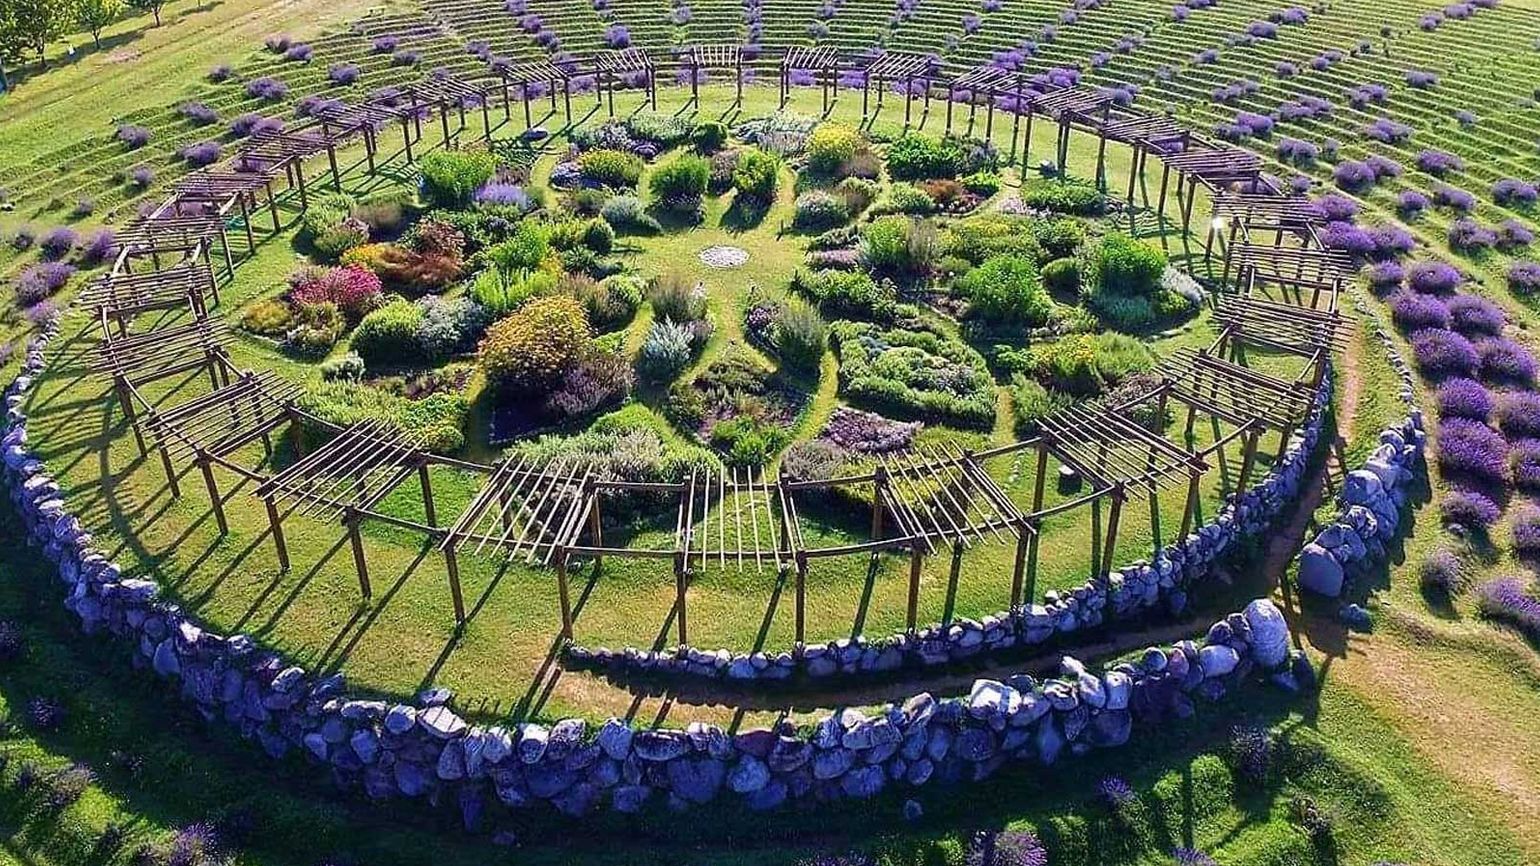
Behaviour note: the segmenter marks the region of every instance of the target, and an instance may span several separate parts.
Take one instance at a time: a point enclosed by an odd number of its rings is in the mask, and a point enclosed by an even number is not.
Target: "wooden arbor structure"
[[[928,114],[930,102],[931,84],[939,73],[940,62],[934,57],[929,55],[883,51],[864,67],[862,79],[862,122],[869,122],[883,107],[887,83],[904,83],[905,105],[905,127],[910,123],[914,93],[914,84],[917,80],[923,84],[924,112]],[[870,95],[874,88],[877,94],[875,111],[870,111]]]
[[[110,338],[115,327],[119,336],[126,337],[130,323],[144,315],[188,309],[198,318],[205,317],[210,296],[218,303],[217,287],[204,247],[195,247],[183,260],[166,268],[138,273],[120,272],[98,278],[81,291],[78,302],[98,319],[105,337]],[[128,260],[126,247],[121,257],[126,264]]]
[[[983,98],[986,107],[985,138],[992,139],[995,112],[1000,94],[1010,94],[1019,110],[1014,112],[1010,153],[1011,159],[1015,159],[1022,107],[1026,104],[1030,93],[1026,87],[1026,79],[1023,74],[991,66],[979,66],[957,76],[947,83],[946,133],[951,134],[953,126],[953,108],[959,93],[966,94],[968,106],[968,128],[970,135],[974,127],[979,99]]]
[[[501,80],[505,106],[510,102],[511,89],[517,86],[523,106],[526,130],[534,127],[531,106],[530,84],[540,83],[547,87],[550,104],[550,111],[554,114],[557,108],[557,93],[560,88],[565,110],[566,124],[569,128],[573,122],[571,100],[571,75],[563,68],[547,60],[536,60],[510,64],[499,64],[495,68]]]
[[[601,51],[595,58],[596,86],[602,94],[607,94],[608,113],[611,118],[615,115],[614,96],[617,82],[634,81],[639,80],[644,88],[650,108],[657,110],[657,92],[656,69],[649,55],[640,48]]]
[[[1099,141],[1095,178],[1099,188],[1105,188],[1105,151],[1107,138],[1103,130],[1109,122],[1113,102],[1112,97],[1096,89],[1084,86],[1077,86],[1042,94],[1028,103],[1028,120],[1027,145],[1030,150],[1032,116],[1038,113],[1044,114],[1056,121],[1058,132],[1055,147],[1055,163],[1060,174],[1066,170],[1072,129],[1077,126],[1091,130],[1098,135]]]
[[[1164,115],[1149,115],[1133,114],[1113,118],[1101,125],[1100,132],[1105,139],[1127,144],[1132,149],[1132,160],[1126,201],[1131,207],[1135,202],[1136,183],[1144,177],[1149,154],[1154,153],[1162,159],[1166,154],[1181,152],[1192,143],[1191,132]]]
[[[813,75],[815,83],[821,88],[823,110],[826,115],[838,98],[840,57],[837,49],[831,46],[792,46],[784,55],[779,66],[779,104],[783,109],[789,100],[792,85],[791,80],[794,71],[805,71]]]
[[[730,70],[734,73],[735,87],[734,108],[741,106],[743,97],[744,77],[744,59],[742,47],[735,44],[706,44],[688,46],[681,56],[681,64],[688,72],[692,104],[699,106],[699,88],[701,80],[713,70]]]

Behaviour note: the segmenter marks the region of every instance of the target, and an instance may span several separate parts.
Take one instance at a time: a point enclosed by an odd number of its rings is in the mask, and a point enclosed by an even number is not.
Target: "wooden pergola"
[[[1098,135],[1099,144],[1095,176],[1098,187],[1105,188],[1105,152],[1107,137],[1104,131],[1109,122],[1113,101],[1110,96],[1097,89],[1083,86],[1077,86],[1041,94],[1028,103],[1027,146],[1030,150],[1032,117],[1034,113],[1042,113],[1055,120],[1058,126],[1055,154],[1055,161],[1060,173],[1066,170],[1071,132],[1076,125],[1092,130]]]
[[[1250,291],[1259,283],[1273,284],[1295,290],[1308,289],[1312,292],[1309,308],[1320,308],[1322,293],[1327,294],[1327,309],[1335,309],[1338,297],[1348,281],[1354,278],[1357,269],[1347,252],[1316,247],[1286,246],[1242,240],[1226,249],[1224,273],[1227,280],[1232,261],[1236,269],[1235,284],[1243,291]]]
[[[336,185],[340,188],[340,176],[331,143],[316,132],[281,129],[256,132],[246,139],[238,151],[233,163],[237,171],[274,178],[279,170],[283,171],[290,189],[295,189],[299,193],[301,209],[308,207],[308,187],[304,173],[304,161],[323,152],[332,153],[331,167]]]
[[[838,50],[831,46],[792,46],[783,57],[779,67],[779,87],[780,105],[783,109],[790,98],[792,73],[799,70],[810,72],[821,89],[823,110],[826,115],[838,98],[838,78],[840,66],[840,56]]]
[[[617,82],[628,76],[640,76],[651,108],[657,110],[656,70],[649,55],[641,49],[635,48],[603,50],[594,58],[598,76],[596,86],[608,96],[608,112],[610,117],[615,116],[614,95]]]
[[[1240,295],[1226,293],[1218,296],[1213,319],[1221,328],[1221,338],[1216,341],[1221,352],[1225,344],[1239,341],[1304,358],[1317,369],[1316,379],[1333,352],[1343,349],[1351,334],[1351,320],[1346,318],[1332,305],[1325,309],[1316,309],[1265,299],[1252,294]]]
[[[495,68],[502,81],[505,106],[510,98],[510,88],[518,87],[523,105],[526,130],[534,127],[529,86],[537,82],[547,85],[551,111],[553,115],[557,107],[557,92],[559,88],[563,96],[567,127],[571,126],[573,121],[571,102],[570,74],[561,67],[542,59],[506,65],[499,65]]]
[[[104,336],[111,340],[112,325],[116,324],[119,336],[127,336],[129,323],[141,316],[152,313],[187,309],[200,319],[206,317],[209,297],[217,304],[219,300],[217,286],[206,255],[192,255],[169,267],[138,273],[119,272],[95,279],[83,289],[78,299],[79,304],[92,312],[102,327]]]
[[[924,82],[924,112],[928,114],[932,80],[939,72],[939,62],[934,56],[909,53],[883,51],[864,67],[862,79],[862,118],[865,123],[876,115],[869,112],[869,97],[875,81],[877,96],[875,111],[879,115],[884,103],[886,82],[904,82],[905,102],[905,127],[910,122],[913,98],[913,85],[916,80]]]
[[[682,62],[689,71],[692,104],[699,105],[699,86],[702,75],[708,75],[713,70],[729,70],[734,73],[735,89],[734,108],[742,104],[744,81],[744,60],[742,46],[735,44],[706,44],[689,46],[682,55]]]
[[[1177,174],[1176,195],[1182,213],[1184,233],[1190,231],[1192,209],[1200,184],[1215,195],[1234,184],[1250,185],[1255,183],[1261,175],[1261,159],[1256,154],[1229,146],[1217,147],[1198,145],[1182,151],[1162,156],[1162,177],[1157,211],[1164,219],[1169,177],[1172,172]],[[1184,188],[1190,184],[1190,189],[1184,197]]]
[[[1101,126],[1101,133],[1106,139],[1127,144],[1132,148],[1132,162],[1127,193],[1127,203],[1131,206],[1134,202],[1137,181],[1143,179],[1148,158],[1152,152],[1159,156],[1184,150],[1192,143],[1191,131],[1164,115],[1136,115],[1110,119]]]
[[[286,505],[290,514],[340,522],[347,532],[363,597],[372,597],[367,558],[360,533],[360,525],[366,518],[433,533],[436,519],[429,471],[430,457],[422,448],[422,435],[407,435],[385,420],[362,421],[346,428],[328,442],[257,485],[252,494],[264,501],[280,565],[287,570],[289,558],[282,524]],[[375,509],[385,498],[414,475],[419,477],[427,526],[381,513]]]
[[[1187,435],[1191,435],[1197,412],[1201,410],[1219,420],[1235,425],[1244,439],[1244,451],[1236,493],[1245,491],[1254,463],[1257,440],[1266,431],[1277,431],[1281,437],[1277,457],[1281,459],[1293,430],[1307,418],[1313,401],[1315,380],[1320,374],[1321,366],[1308,364],[1298,379],[1285,380],[1224,359],[1213,351],[1183,348],[1164,358],[1157,369],[1173,395],[1189,406],[1185,427]],[[1223,349],[1223,344],[1216,342],[1216,348]]]
[[[367,162],[371,172],[375,171],[378,148],[378,131],[390,122],[397,119],[397,113],[379,103],[363,103],[354,105],[326,105],[318,107],[312,114],[315,122],[311,125],[320,129],[322,137],[334,151],[336,145],[356,135],[361,135],[364,141]]]
[[[303,392],[299,386],[286,382],[271,371],[256,373],[227,370],[221,385],[208,393],[168,409],[161,409],[134,393],[146,407],[141,417],[145,426],[154,438],[173,497],[181,496],[174,463],[190,460],[201,472],[221,536],[228,533],[228,524],[213,468],[216,464],[251,480],[259,477],[256,473],[226,458],[244,446],[260,439],[271,453],[271,432],[295,421],[295,404]],[[298,427],[292,429],[297,444]]]
[[[217,388],[226,381],[233,366],[228,351],[228,328],[223,321],[198,318],[189,324],[107,339],[99,344],[101,359],[94,371],[111,377],[122,408],[133,430],[141,456],[147,453],[145,442],[137,420],[135,405],[137,390],[142,386],[174,376],[199,370],[207,370],[212,387]]]
[[[246,237],[249,254],[255,254],[255,239],[251,216],[258,206],[256,195],[259,190],[264,192],[275,235],[282,230],[272,185],[273,175],[263,172],[240,172],[211,167],[199,170],[183,177],[174,187],[174,194],[179,201],[205,203],[223,214],[239,208]]]
[[[196,204],[194,213],[182,213],[173,200],[151,213],[133,220],[115,234],[124,274],[131,273],[134,259],[148,256],[155,267],[161,267],[163,254],[174,253],[206,259],[216,240],[219,244],[227,275],[233,278],[233,255],[229,245],[227,217],[202,204]]]
[[[1025,104],[1028,98],[1025,75],[991,66],[978,66],[955,77],[947,83],[946,133],[952,133],[953,107],[959,92],[967,93],[968,110],[968,130],[971,135],[974,128],[979,97],[983,97],[986,107],[985,139],[992,139],[994,115],[998,98],[1002,93],[1011,94],[1019,107]],[[1020,114],[1019,110],[1012,113],[1015,120],[1012,127],[1011,160],[1015,159]]]

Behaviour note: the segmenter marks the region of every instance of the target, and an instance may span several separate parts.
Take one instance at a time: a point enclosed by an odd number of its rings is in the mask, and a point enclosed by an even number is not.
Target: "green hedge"
[[[972,429],[991,429],[995,418],[995,390],[985,360],[974,348],[920,324],[913,327],[926,329],[885,328],[866,322],[838,321],[831,326],[831,342],[840,362],[841,393],[848,399],[891,417],[938,421]]]

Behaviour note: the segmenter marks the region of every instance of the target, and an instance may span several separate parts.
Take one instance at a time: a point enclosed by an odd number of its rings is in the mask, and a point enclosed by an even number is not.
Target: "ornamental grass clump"
[[[1485,618],[1512,626],[1531,640],[1540,640],[1540,600],[1537,600],[1532,579],[1515,575],[1496,578],[1481,584],[1476,591],[1478,612]]]
[[[1436,393],[1436,402],[1438,414],[1442,418],[1463,418],[1484,422],[1489,418],[1495,402],[1485,387],[1475,380],[1467,378],[1453,378],[1442,383]]]
[[[1483,530],[1495,523],[1500,515],[1501,508],[1494,500],[1485,494],[1472,489],[1457,487],[1451,489],[1442,496],[1439,505],[1441,518],[1447,523],[1473,529]]]
[[[1445,328],[1426,328],[1413,332],[1410,336],[1414,357],[1419,368],[1428,378],[1439,378],[1456,375],[1473,376],[1478,369],[1480,358],[1474,345],[1462,335]]]
[[[1509,438],[1540,438],[1540,394],[1524,391],[1506,393],[1499,398],[1495,411],[1495,417],[1498,425]]]
[[[1496,304],[1484,298],[1472,295],[1458,295],[1448,300],[1447,307],[1455,330],[1472,339],[1482,336],[1498,336],[1502,331],[1505,321],[1504,313]]]
[[[1484,424],[1467,419],[1454,418],[1440,421],[1438,429],[1438,451],[1437,462],[1443,471],[1459,475],[1469,480],[1500,485],[1504,483],[1507,476],[1508,446],[1502,435]]]

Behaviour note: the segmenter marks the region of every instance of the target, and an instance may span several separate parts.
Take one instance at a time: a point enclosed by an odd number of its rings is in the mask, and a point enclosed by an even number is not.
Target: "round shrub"
[[[422,360],[418,342],[418,331],[423,321],[422,309],[409,301],[398,299],[362,317],[352,336],[351,347],[372,369],[384,366],[410,366]]]
[[[1512,482],[1517,488],[1529,492],[1540,491],[1540,439],[1526,439],[1511,441],[1509,457]]]
[[[291,291],[290,298],[296,304],[334,303],[350,319],[356,321],[370,312],[378,305],[383,290],[380,278],[372,271],[358,264],[352,264],[341,267],[324,269],[312,279],[302,282]]]
[[[1452,292],[1464,281],[1458,269],[1444,262],[1434,261],[1424,261],[1412,264],[1407,271],[1406,285],[1410,290],[1426,294],[1447,294]]]
[[[1476,346],[1480,362],[1480,372],[1484,379],[1499,383],[1529,385],[1534,382],[1536,371],[1536,361],[1527,349],[1511,340],[1503,338],[1492,338],[1480,341]]]
[[[1479,356],[1473,344],[1463,336],[1444,328],[1426,328],[1413,333],[1410,338],[1417,365],[1426,376],[1433,377],[1459,375],[1472,376],[1479,366]]]
[[[1457,553],[1445,547],[1440,547],[1429,553],[1419,565],[1419,582],[1425,592],[1448,599],[1459,593],[1463,583],[1463,565]]]
[[[490,328],[479,347],[479,360],[489,382],[496,387],[519,393],[536,393],[555,384],[566,371],[582,358],[589,348],[591,333],[583,306],[574,298],[558,295],[534,299]]]
[[[1506,274],[1508,289],[1518,295],[1529,296],[1540,292],[1540,263],[1529,261],[1515,261],[1509,267]]]
[[[1166,254],[1157,247],[1135,239],[1121,232],[1111,232],[1104,237],[1098,251],[1099,290],[1122,295],[1139,296],[1151,294],[1157,286],[1168,263]]]
[[[579,158],[578,163],[584,178],[592,183],[607,187],[634,188],[640,180],[644,166],[642,159],[633,154],[611,149],[598,149],[585,152]]]
[[[1507,443],[1497,431],[1477,421],[1456,418],[1441,421],[1438,428],[1438,463],[1443,471],[1462,475],[1475,480],[1501,484],[1506,477],[1508,458]],[[1535,419],[1540,422],[1540,412]]]
[[[63,259],[71,253],[79,243],[79,236],[74,230],[67,227],[58,227],[46,232],[40,239],[38,244],[40,252],[45,260],[56,261]]]
[[[1092,184],[1083,181],[1059,178],[1035,178],[1023,183],[1020,193],[1021,202],[1027,208],[1077,216],[1097,216],[1106,209],[1106,196]]]
[[[1497,520],[1501,510],[1497,503],[1484,494],[1474,490],[1462,488],[1449,490],[1442,498],[1439,504],[1441,516],[1445,522],[1475,529],[1485,529]]]
[[[1484,422],[1488,419],[1494,404],[1493,398],[1484,386],[1472,379],[1464,378],[1448,379],[1440,385],[1436,394],[1437,407],[1440,418],[1465,418]]]
[[[656,383],[664,383],[672,380],[689,364],[694,350],[694,336],[689,324],[660,320],[654,322],[636,358],[637,373],[645,380]]]
[[[691,135],[692,142],[697,149],[705,153],[714,153],[725,145],[729,136],[729,131],[726,125],[718,121],[707,121],[699,124]]]
[[[670,272],[657,277],[648,291],[648,299],[652,305],[655,318],[680,323],[687,323],[705,318],[707,311],[707,294],[703,284],[693,284],[680,274]]]
[[[1371,286],[1378,292],[1385,292],[1395,288],[1401,284],[1405,277],[1405,269],[1397,261],[1381,261],[1371,266],[1368,272],[1368,279]]]
[[[1046,288],[1053,292],[1072,295],[1080,289],[1080,278],[1079,263],[1073,257],[1063,257],[1048,262],[1041,270],[1041,278]]]
[[[26,308],[45,300],[65,287],[76,272],[75,266],[59,262],[42,262],[27,266],[17,276],[13,285],[16,306]]]
[[[666,207],[673,209],[695,208],[706,191],[709,182],[710,168],[709,162],[702,157],[686,154],[671,162],[660,167],[653,172],[649,180],[649,188],[654,196]]]
[[[1513,550],[1521,556],[1533,556],[1540,552],[1540,510],[1532,506],[1527,506],[1512,516],[1510,524]]]
[[[771,331],[771,339],[779,356],[789,367],[805,370],[816,370],[820,362],[827,342],[827,325],[812,305],[797,297],[791,297],[785,301],[774,320]]]
[[[757,149],[747,149],[741,154],[733,173],[733,186],[739,198],[764,203],[774,199],[778,185],[781,162],[777,156]]]
[[[423,155],[419,162],[424,193],[435,204],[447,207],[463,207],[470,204],[475,193],[492,178],[496,170],[496,158],[490,153],[480,152],[439,150]]]
[[[957,283],[958,290],[969,302],[969,309],[972,314],[988,320],[1017,322],[1037,327],[1047,322],[1052,306],[1037,269],[1030,260],[1009,256],[996,256],[989,259],[963,276]]]
[[[1459,295],[1448,300],[1447,307],[1454,329],[1468,337],[1473,338],[1480,336],[1496,336],[1500,334],[1505,322],[1505,317],[1502,309],[1489,300],[1473,295]]]
[[[814,171],[829,174],[838,173],[864,145],[863,135],[855,128],[845,123],[825,122],[816,126],[807,139],[806,151],[809,168]]]
[[[1408,292],[1399,292],[1390,302],[1393,322],[1404,331],[1412,332],[1428,328],[1448,328],[1451,322],[1451,315],[1448,306],[1436,297]]]
[[[655,218],[646,212],[645,204],[637,196],[621,195],[609,199],[600,207],[600,216],[616,230],[650,234],[661,231],[661,226]]]
[[[889,146],[887,152],[889,174],[896,180],[917,180],[955,177],[962,166],[964,156],[960,147],[954,142],[935,139],[916,132],[903,135]]]
[[[1495,417],[1498,425],[1505,434],[1511,438],[1540,438],[1540,395],[1532,392],[1511,392],[1500,396],[1495,411]]]

